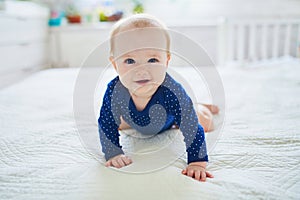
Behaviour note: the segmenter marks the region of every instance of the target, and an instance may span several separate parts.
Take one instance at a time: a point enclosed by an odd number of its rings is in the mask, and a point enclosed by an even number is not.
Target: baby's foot
[[[203,104],[203,106],[207,107],[211,112],[213,114],[218,114],[219,112],[219,110],[218,106],[211,104]]]

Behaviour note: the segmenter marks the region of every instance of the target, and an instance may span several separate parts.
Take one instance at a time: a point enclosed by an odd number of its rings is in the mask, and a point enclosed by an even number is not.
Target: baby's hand
[[[109,159],[105,164],[106,167],[112,166],[113,167],[120,168],[128,165],[132,163],[132,161],[129,157],[122,154],[120,154],[114,157]]]
[[[186,175],[195,179],[195,180],[202,181],[206,181],[206,177],[211,178],[213,178],[213,175],[210,173],[206,171],[206,162],[192,162],[185,168],[187,169],[182,170],[182,174]]]

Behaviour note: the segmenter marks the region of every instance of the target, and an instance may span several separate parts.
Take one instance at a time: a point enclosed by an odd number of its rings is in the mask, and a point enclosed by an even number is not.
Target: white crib
[[[255,64],[281,60],[287,58],[299,58],[300,46],[300,19],[227,19],[221,18],[218,27],[218,49],[219,65],[251,65]]]

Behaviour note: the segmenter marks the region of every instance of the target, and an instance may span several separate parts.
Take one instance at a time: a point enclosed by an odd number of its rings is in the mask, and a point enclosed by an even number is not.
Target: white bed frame
[[[227,19],[220,19],[218,30],[218,45],[219,65],[251,65],[265,62],[282,60],[282,58],[300,58],[300,19]]]

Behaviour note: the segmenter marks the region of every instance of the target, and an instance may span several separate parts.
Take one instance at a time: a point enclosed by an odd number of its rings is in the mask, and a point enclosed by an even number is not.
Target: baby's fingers
[[[108,160],[105,164],[106,167],[112,166],[112,161],[110,160]]]
[[[188,176],[193,178],[194,172],[194,170],[188,170],[187,172],[187,176]]]
[[[107,161],[105,164],[106,167],[110,167],[110,166],[114,167],[119,168],[123,167],[132,163],[132,161],[129,157],[122,155],[118,155],[120,156],[117,156]]]
[[[201,174],[201,171],[195,171],[195,180],[201,181],[200,180],[201,175],[200,177]]]
[[[126,156],[122,156],[118,158],[117,161],[119,165],[118,169],[119,168],[124,167],[125,166],[129,164],[130,164],[130,162]]]
[[[124,157],[120,157],[118,158],[118,162],[120,166],[121,167],[127,166],[126,165],[126,163],[124,161]]]
[[[205,171],[201,171],[201,177],[200,181],[206,182],[204,181],[206,181],[206,172]]]
[[[112,162],[112,166],[117,167],[115,168],[120,168],[121,166],[118,161],[118,159],[113,159]]]
[[[128,165],[132,163],[132,161],[129,157],[125,156],[126,157],[122,157],[123,163],[125,163],[125,165]]]
[[[214,177],[211,173],[207,172],[206,173],[206,177],[210,178],[214,178]]]

